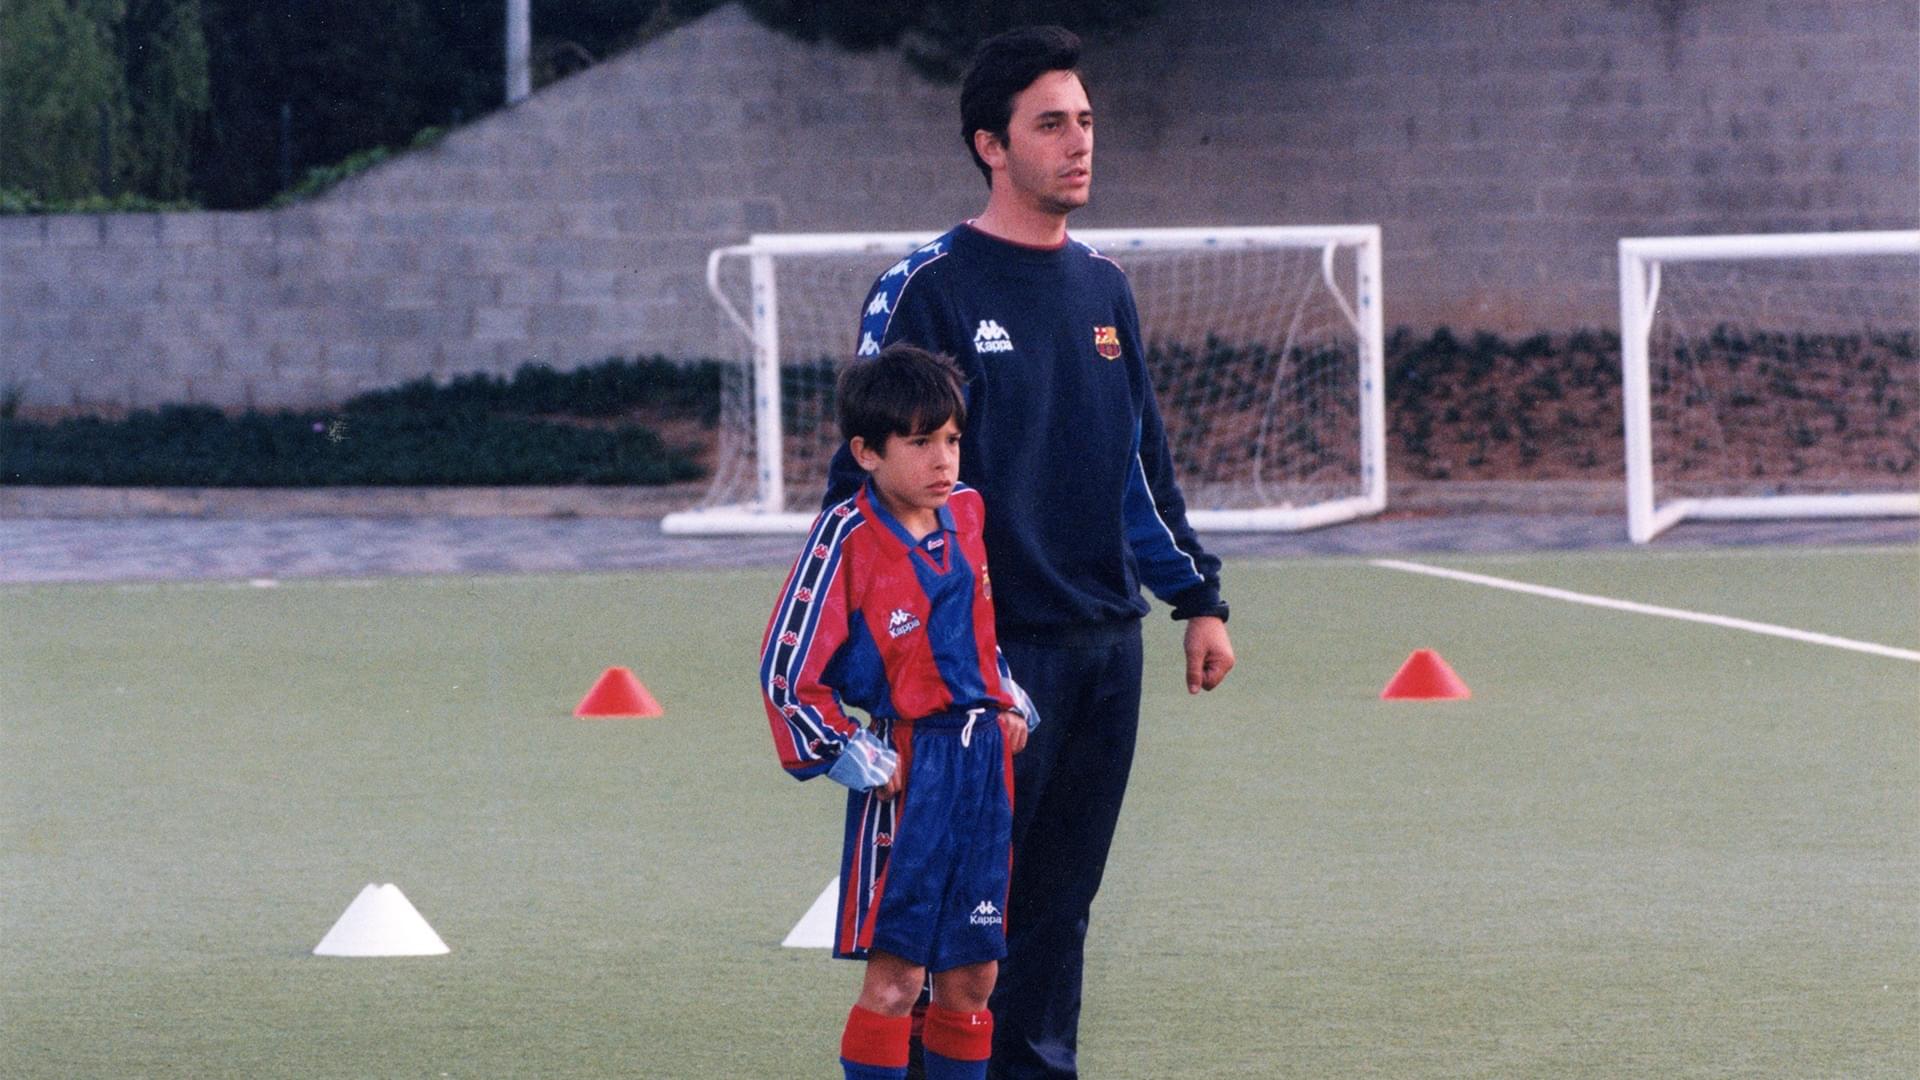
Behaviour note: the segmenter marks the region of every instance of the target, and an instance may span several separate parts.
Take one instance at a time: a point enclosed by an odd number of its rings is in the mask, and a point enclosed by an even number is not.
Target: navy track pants
[[[1131,622],[1051,634],[1041,643],[1003,633],[999,643],[1013,676],[1030,695],[1041,720],[1023,753],[1014,758],[1013,870],[1008,906],[1008,958],[1003,962],[990,1006],[995,1018],[992,1075],[1000,1080],[1077,1077],[1077,1028],[1081,1006],[1084,947],[1092,902],[1099,888],[1129,776],[1138,726],[1142,664],[1141,625]]]

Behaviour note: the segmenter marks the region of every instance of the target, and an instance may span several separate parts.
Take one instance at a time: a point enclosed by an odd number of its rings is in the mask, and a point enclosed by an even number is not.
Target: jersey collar
[[[869,477],[858,494],[858,505],[863,515],[885,526],[885,533],[904,553],[917,550],[934,562],[943,571],[949,564],[948,559],[956,539],[956,527],[949,505],[942,505],[935,510],[939,528],[917,541],[885,506],[875,490]],[[937,553],[927,549],[928,542],[937,537],[941,539]]]

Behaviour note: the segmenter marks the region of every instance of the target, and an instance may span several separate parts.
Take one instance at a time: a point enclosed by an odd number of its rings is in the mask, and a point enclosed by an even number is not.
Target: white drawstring
[[[970,747],[970,736],[978,717],[989,710],[977,708],[968,710],[968,720],[962,731],[961,740],[962,748]]]

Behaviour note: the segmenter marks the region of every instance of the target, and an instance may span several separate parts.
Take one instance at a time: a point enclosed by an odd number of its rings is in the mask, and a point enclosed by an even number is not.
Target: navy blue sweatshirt
[[[862,316],[859,354],[870,357],[886,345],[904,342],[953,356],[967,375],[968,422],[962,445],[960,480],[981,490],[986,504],[985,536],[1000,633],[1019,636],[1137,619],[1149,611],[1141,585],[1174,607],[1176,619],[1212,613],[1219,607],[1218,559],[1206,553],[1189,525],[1147,371],[1133,295],[1120,267],[1076,240],[1054,250],[1015,245],[963,224],[894,265],[875,282]],[[858,489],[865,477],[843,445],[832,460],[828,505]]]

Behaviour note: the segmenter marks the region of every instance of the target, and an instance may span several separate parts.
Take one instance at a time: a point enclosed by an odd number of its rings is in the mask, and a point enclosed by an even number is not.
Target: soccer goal
[[[1920,230],[1813,234],[1632,238],[1619,241],[1625,445],[1629,532],[1641,544],[1682,520],[1917,515],[1920,504]]]
[[[1124,267],[1136,294],[1152,377],[1194,526],[1214,530],[1298,530],[1331,524],[1382,511],[1386,500],[1383,319],[1380,286],[1381,239],[1378,225],[1357,226],[1090,230],[1072,234]],[[725,534],[803,531],[817,511],[837,438],[831,393],[838,366],[854,356],[862,300],[878,274],[941,232],[760,235],[710,253],[706,275],[726,343],[719,436],[712,486],[700,506],[664,519],[666,532]]]

